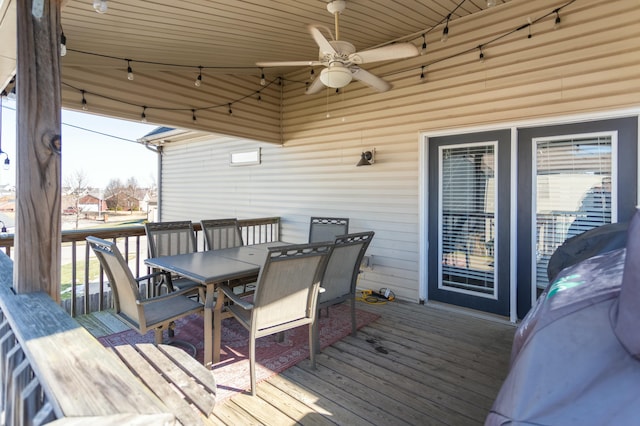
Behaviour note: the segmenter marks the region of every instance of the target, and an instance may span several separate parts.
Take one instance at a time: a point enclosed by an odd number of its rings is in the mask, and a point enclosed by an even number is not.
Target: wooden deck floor
[[[360,330],[356,337],[349,336],[323,351],[317,358],[317,370],[312,370],[307,360],[258,385],[256,398],[242,393],[217,406],[208,420],[213,424],[242,425],[290,425],[294,424],[315,425],[477,425],[483,423],[507,371],[511,345],[515,328],[504,321],[493,321],[441,307],[398,302],[381,305],[369,305],[359,302],[357,307],[382,314],[381,318]],[[97,324],[84,321],[88,329],[96,334],[102,334]]]

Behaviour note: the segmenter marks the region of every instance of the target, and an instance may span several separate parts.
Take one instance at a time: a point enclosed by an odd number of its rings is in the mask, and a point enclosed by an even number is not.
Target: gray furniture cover
[[[517,329],[513,345],[510,371],[486,420],[485,425],[640,425],[640,211],[638,211],[629,226],[626,248],[614,250],[585,260],[561,271],[555,280],[543,293]]]

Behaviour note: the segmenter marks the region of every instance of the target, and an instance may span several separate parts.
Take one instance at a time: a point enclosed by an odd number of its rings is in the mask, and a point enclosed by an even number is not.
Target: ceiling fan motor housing
[[[334,0],[327,3],[327,9],[331,14],[341,13],[345,10],[346,6],[346,2],[343,0]]]

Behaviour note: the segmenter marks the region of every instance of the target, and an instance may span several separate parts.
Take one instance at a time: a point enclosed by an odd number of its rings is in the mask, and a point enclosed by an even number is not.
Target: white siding
[[[291,75],[285,86],[282,124],[285,143],[282,147],[233,138],[200,137],[188,142],[166,144],[163,159],[163,191],[162,220],[231,217],[245,218],[282,216],[282,239],[294,242],[306,241],[310,215],[349,216],[351,231],[373,230],[377,233],[367,253],[373,256],[373,269],[362,276],[360,286],[366,288],[391,287],[398,297],[418,301],[419,276],[419,133],[489,125],[640,107],[640,11],[637,0],[600,1],[578,0],[561,12],[562,28],[553,31],[553,16],[532,26],[533,37],[528,40],[526,28],[484,48],[486,62],[480,63],[477,50],[427,67],[427,82],[419,82],[420,67],[469,49],[551,11],[566,2],[516,0],[485,13],[455,21],[448,43],[441,43],[435,31],[428,36],[429,50],[425,57],[367,68],[393,82],[395,89],[381,95],[355,82],[340,94],[331,92],[306,97],[301,82],[308,74]],[[262,165],[230,168],[228,152],[262,146]],[[362,151],[376,147],[375,165],[355,168]]]

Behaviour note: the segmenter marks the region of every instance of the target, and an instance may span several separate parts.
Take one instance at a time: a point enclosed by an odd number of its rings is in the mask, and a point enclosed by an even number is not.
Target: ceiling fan
[[[320,74],[306,90],[306,94],[314,94],[320,92],[324,87],[335,88],[346,87],[354,78],[380,92],[385,92],[392,87],[390,83],[363,69],[359,65],[367,63],[413,57],[419,54],[418,49],[412,43],[398,43],[363,51],[357,52],[353,44],[339,39],[339,32],[338,17],[346,8],[345,0],[333,0],[327,3],[327,10],[334,15],[335,25],[335,38],[330,34],[331,40],[327,39],[316,25],[308,25],[309,32],[319,47],[319,60],[312,61],[259,62],[255,64],[260,67],[293,66],[317,66],[321,65],[325,67]]]

